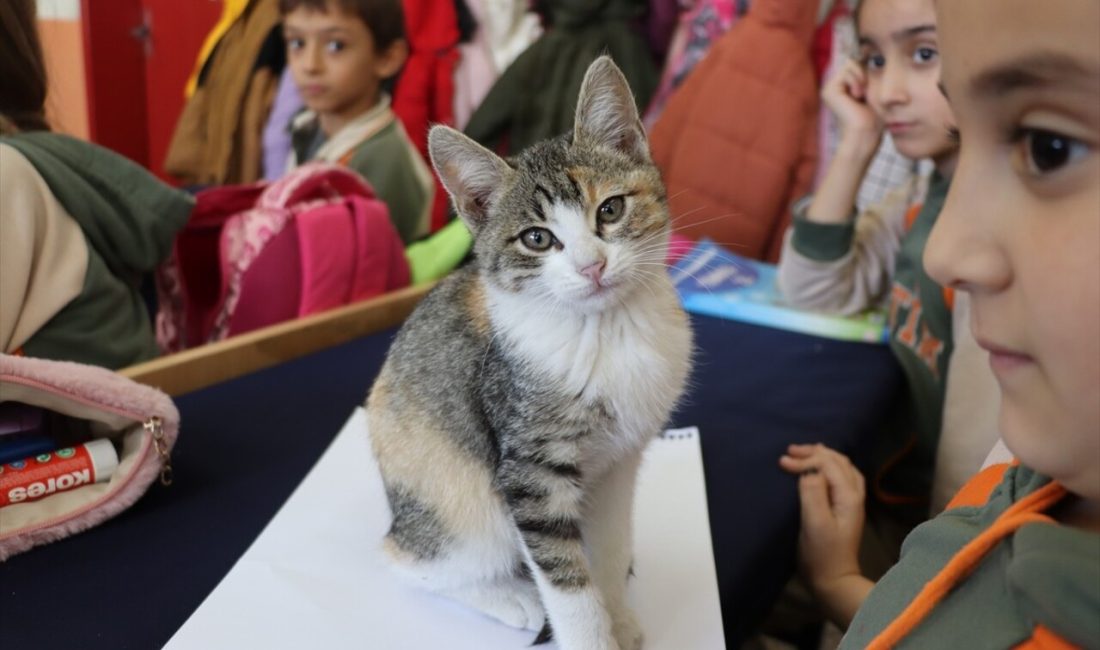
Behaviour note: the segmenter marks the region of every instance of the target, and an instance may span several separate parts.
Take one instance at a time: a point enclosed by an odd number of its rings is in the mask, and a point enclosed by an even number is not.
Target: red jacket
[[[818,90],[810,48],[816,19],[817,0],[756,0],[748,14],[713,45],[710,51],[670,100],[650,135],[652,154],[667,184],[674,230],[690,238],[710,237],[738,254],[775,262],[778,258],[784,232],[790,221],[790,203],[811,190],[817,155]]]
[[[459,57],[457,46],[460,38],[456,13],[452,2],[435,0],[403,0],[406,34],[410,52],[409,57],[400,75],[393,99],[393,109],[403,124],[410,139],[430,164],[427,146],[427,133],[430,125],[436,123],[454,125],[454,73]],[[448,205],[447,194],[437,180],[431,223],[433,232],[444,224]]]

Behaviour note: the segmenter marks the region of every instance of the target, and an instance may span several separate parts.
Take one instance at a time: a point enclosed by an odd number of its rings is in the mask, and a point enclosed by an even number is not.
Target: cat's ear
[[[639,162],[650,162],[650,156],[644,128],[640,120],[633,96],[625,77],[609,56],[599,56],[589,67],[581,87],[576,111],[574,131],[574,142],[582,144],[605,146],[621,151]]]
[[[430,156],[435,170],[454,201],[457,212],[475,235],[485,223],[491,203],[497,198],[493,195],[504,185],[505,180],[513,171],[504,160],[465,135],[449,127],[437,125],[430,130],[428,140]]]

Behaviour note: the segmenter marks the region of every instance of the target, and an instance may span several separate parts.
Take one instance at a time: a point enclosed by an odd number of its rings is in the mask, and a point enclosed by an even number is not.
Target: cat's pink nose
[[[605,261],[600,260],[581,269],[580,273],[594,282],[594,283],[599,284],[602,278],[602,274],[605,267]]]

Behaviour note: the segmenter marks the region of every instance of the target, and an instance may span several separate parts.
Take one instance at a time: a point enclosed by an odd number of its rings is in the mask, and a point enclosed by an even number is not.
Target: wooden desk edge
[[[138,382],[158,388],[174,397],[231,379],[398,325],[408,316],[433,285],[426,284],[407,288],[347,306],[253,331],[218,342],[155,359],[120,370],[121,374]]]

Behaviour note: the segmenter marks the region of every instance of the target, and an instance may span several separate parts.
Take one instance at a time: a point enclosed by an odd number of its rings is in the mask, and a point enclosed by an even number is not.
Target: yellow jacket
[[[189,97],[194,93],[199,73],[213,49],[224,34],[243,12],[251,0],[223,0],[223,11],[221,17],[207,36],[202,46],[193,71],[188,80],[185,87],[185,97]]]

